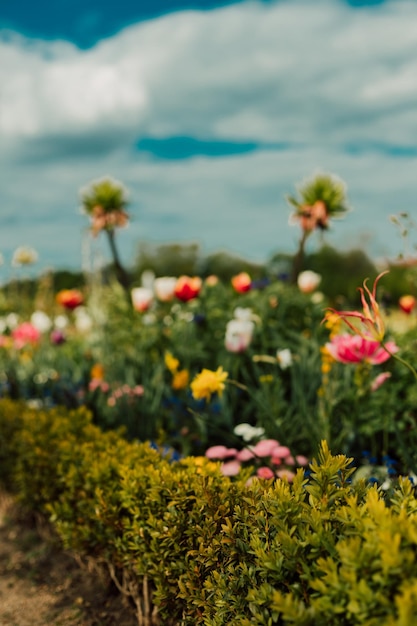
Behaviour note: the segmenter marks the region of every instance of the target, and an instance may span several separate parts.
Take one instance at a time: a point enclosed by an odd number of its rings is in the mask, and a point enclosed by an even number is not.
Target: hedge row
[[[331,456],[324,441],[307,477],[300,471],[292,484],[278,480],[272,483],[256,479],[248,485],[247,476],[233,481],[221,476],[218,466],[198,457],[172,462],[144,443],[128,443],[120,433],[99,431],[85,410],[68,412],[63,409],[37,410],[6,400],[0,400],[0,479],[8,489],[12,489],[26,506],[49,517],[65,545],[82,559],[107,567],[122,592],[130,596],[136,605],[139,624],[235,626],[263,625],[342,626],[361,624],[369,626],[409,626],[417,621],[417,502],[411,481],[404,479],[388,502],[374,487],[350,484],[351,460],[343,456]]]

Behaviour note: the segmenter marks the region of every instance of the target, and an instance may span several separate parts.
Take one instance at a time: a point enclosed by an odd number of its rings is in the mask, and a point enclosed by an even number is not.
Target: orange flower
[[[231,283],[234,289],[239,293],[243,293],[249,291],[251,288],[252,281],[250,275],[246,272],[242,272],[237,275],[231,278]]]
[[[103,380],[104,378],[104,368],[101,363],[97,363],[92,366],[92,367],[90,371],[90,378],[96,380]]]
[[[189,373],[187,369],[182,369],[174,374],[173,376],[172,383],[172,388],[175,390],[179,390],[183,389],[187,387],[189,382]]]
[[[83,295],[79,290],[75,289],[67,289],[59,291],[56,297],[57,303],[61,305],[67,309],[72,310],[76,308],[81,305],[84,301]]]
[[[410,295],[403,295],[399,300],[399,306],[403,312],[407,313],[405,314],[410,314],[414,308],[416,304],[416,300],[414,296]]]

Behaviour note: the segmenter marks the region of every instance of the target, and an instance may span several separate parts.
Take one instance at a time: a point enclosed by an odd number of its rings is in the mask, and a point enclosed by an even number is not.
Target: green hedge
[[[232,481],[222,476],[217,465],[195,457],[172,463],[145,443],[128,443],[120,433],[103,433],[92,424],[87,411],[37,410],[4,399],[0,403],[0,478],[7,489],[12,489],[25,505],[49,517],[62,539],[63,545],[85,560],[107,567],[120,590],[135,602],[139,624],[235,626],[265,625],[342,626],[361,624],[369,626],[409,626],[417,621],[417,502],[411,481],[403,479],[388,502],[375,488],[349,482],[353,470],[350,458],[331,455],[324,441],[316,461],[311,464],[308,478],[299,472],[293,484],[255,480],[248,484],[247,475]]]

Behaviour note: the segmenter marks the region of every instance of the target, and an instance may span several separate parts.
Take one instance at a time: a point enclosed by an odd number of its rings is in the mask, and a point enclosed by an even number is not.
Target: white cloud
[[[394,0],[372,8],[353,9],[340,1],[288,0],[275,4],[245,3],[207,12],[180,12],[133,26],[85,51],[64,42],[31,41],[8,32],[0,40],[0,69],[1,93],[0,136],[1,216],[5,222],[7,250],[24,243],[44,248],[44,258],[74,264],[79,256],[80,234],[86,223],[76,212],[78,188],[90,180],[108,173],[123,181],[132,191],[132,212],[137,216],[129,230],[120,234],[125,257],[131,257],[138,238],[160,241],[198,239],[208,248],[224,247],[260,259],[280,248],[293,251],[298,233],[287,224],[289,210],[284,199],[297,182],[316,169],[337,172],[347,183],[356,211],[335,227],[334,242],[358,244],[357,230],[369,231],[374,252],[392,254],[395,242],[386,223],[390,213],[413,208],[416,158],[399,159],[376,151],[347,154],[344,147],[360,143],[414,145],[417,128],[417,39],[415,35],[417,4]],[[176,135],[291,143],[294,147],[285,151],[268,151],[217,159],[196,158],[180,162],[153,161],[134,152],[134,141],[144,135]]]

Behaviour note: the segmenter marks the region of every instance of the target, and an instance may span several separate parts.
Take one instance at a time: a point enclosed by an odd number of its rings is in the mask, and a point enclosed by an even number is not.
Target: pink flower
[[[213,460],[222,460],[226,458],[236,456],[237,450],[233,448],[228,448],[223,445],[217,445],[208,448],[205,453],[206,457]]]
[[[223,462],[221,466],[221,471],[224,476],[235,476],[239,473],[241,465],[239,461],[237,460],[232,460],[227,462]]]
[[[271,455],[272,457],[281,460],[286,458],[290,456],[290,450],[289,448],[285,446],[278,445],[272,450]]]
[[[279,478],[285,480],[289,481],[287,482],[292,482],[295,476],[294,472],[290,470],[284,468],[282,469],[277,471],[276,473]]]
[[[40,331],[34,326],[29,322],[24,322],[18,326],[12,331],[12,335],[14,342],[15,348],[19,349],[23,347],[28,344],[35,345],[39,342],[41,335]]]
[[[253,451],[257,457],[264,457],[271,456],[272,452],[280,445],[278,441],[273,439],[266,439],[260,441],[254,446]]]
[[[251,449],[245,448],[244,448],[237,453],[236,457],[239,461],[243,462],[248,461],[254,459],[255,456]]]
[[[387,350],[382,346],[379,341],[365,338],[359,335],[341,334],[332,338],[331,342],[326,343],[326,348],[329,354],[337,361],[344,363],[357,363],[366,362],[374,365],[383,363],[391,357],[390,353],[394,354],[399,350],[398,346],[393,342],[387,342],[386,345]]]
[[[372,382],[371,383],[371,391],[376,391],[386,380],[392,376],[391,372],[385,371],[376,376]]]
[[[296,455],[295,459],[298,464],[298,465],[303,466],[303,467],[308,465],[309,464],[309,460],[305,456],[301,455]]]
[[[257,469],[256,474],[259,478],[264,479],[271,479],[275,477],[275,475],[272,469],[267,466],[262,466]]]

